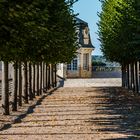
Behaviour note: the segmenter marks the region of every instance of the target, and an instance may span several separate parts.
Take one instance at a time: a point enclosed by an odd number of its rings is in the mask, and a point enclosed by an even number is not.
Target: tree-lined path
[[[104,87],[83,86],[81,81],[86,82],[94,79],[79,79],[75,80],[69,79],[64,83],[64,87],[62,87],[54,91],[49,94],[35,100],[38,100],[36,104],[29,107],[27,113],[19,116],[13,122],[9,123],[2,128],[0,132],[0,139],[13,140],[27,140],[31,139],[38,140],[68,140],[72,139],[77,140],[77,139],[84,140],[113,140],[130,139],[134,140],[139,139],[135,136],[139,135],[139,128],[138,130],[139,122],[139,116],[140,112],[138,110],[140,106],[139,99],[134,97],[133,94],[128,93],[120,87]],[[109,80],[112,83],[113,78]],[[76,87],[76,83],[80,85]],[[100,79],[100,84],[103,79]]]

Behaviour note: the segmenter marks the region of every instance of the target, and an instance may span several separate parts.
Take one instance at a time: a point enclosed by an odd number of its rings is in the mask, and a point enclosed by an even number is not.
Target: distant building
[[[60,75],[62,77],[74,78],[79,77],[84,78],[88,78],[92,76],[92,52],[94,49],[94,48],[91,42],[90,34],[89,30],[88,23],[78,18],[76,18],[77,24],[78,39],[79,45],[79,49],[77,51],[77,56],[72,60],[70,64],[64,65],[66,64],[59,64],[58,67],[58,75]]]

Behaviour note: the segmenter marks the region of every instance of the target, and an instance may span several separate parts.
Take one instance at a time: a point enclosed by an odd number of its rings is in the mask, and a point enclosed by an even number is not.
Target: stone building
[[[72,60],[71,64],[67,64],[67,77],[80,77],[87,78],[92,76],[92,59],[91,61],[92,56],[92,52],[94,49],[93,44],[92,46],[89,30],[88,23],[78,18],[76,19],[77,21],[77,27],[78,35],[79,49],[76,51],[78,52],[77,57]]]
[[[92,52],[94,49],[94,48],[91,42],[90,34],[89,30],[88,23],[78,18],[76,18],[77,26],[77,32],[78,36],[79,48],[77,51],[77,56],[72,60],[70,64],[64,65],[66,64],[59,64],[58,67],[58,72],[57,74],[62,77],[73,78],[90,78],[92,75]]]

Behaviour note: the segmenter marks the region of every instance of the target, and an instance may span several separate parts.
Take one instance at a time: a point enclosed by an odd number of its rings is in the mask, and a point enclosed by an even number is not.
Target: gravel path
[[[134,98],[135,96],[131,94],[128,94],[126,90],[123,90],[119,87],[113,88],[115,87],[70,87],[66,87],[60,88],[48,95],[44,95],[43,97],[38,99],[37,105],[30,106],[27,113],[19,116],[10,124],[3,127],[0,132],[0,139],[3,140],[39,140],[101,140],[137,140],[140,132],[138,128],[140,123],[140,115],[139,111],[140,105],[138,98]]]

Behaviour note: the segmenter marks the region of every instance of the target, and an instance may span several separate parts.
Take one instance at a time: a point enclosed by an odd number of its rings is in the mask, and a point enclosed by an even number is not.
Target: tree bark
[[[49,90],[51,86],[50,85],[50,78],[51,80],[50,75],[50,64],[48,67],[48,88]]]
[[[17,90],[18,86],[18,64],[16,61],[14,64],[14,71],[13,84],[14,88],[13,86],[12,100],[12,111],[17,111],[17,92],[18,88]]]
[[[54,89],[54,67],[52,63],[51,66],[51,85]]]
[[[130,89],[132,89],[132,85],[131,74],[132,76],[131,69],[131,64],[128,65],[129,69],[129,82],[128,89],[132,90]]]
[[[132,88],[133,92],[135,88],[134,85],[134,65],[135,64],[131,63],[131,80]]]
[[[19,89],[18,87],[19,92],[18,90],[19,95],[18,100],[18,105],[21,106],[22,106],[22,69],[21,62],[19,62],[19,67],[18,65],[19,69],[19,77],[18,75],[19,79],[18,82],[19,80]]]
[[[29,64],[29,100],[33,100],[32,86],[32,66],[30,62]]]
[[[138,82],[139,84],[138,77],[138,64],[139,63],[135,62],[135,82],[136,80],[135,85],[135,89],[136,93],[139,93],[139,87]]]
[[[27,66],[27,62],[24,62],[24,103],[28,103],[28,77]]]
[[[48,88],[48,65],[46,63],[46,92]]]
[[[9,115],[9,88],[8,73],[8,63],[9,62],[5,61],[3,62],[2,63],[2,114],[5,115]]]
[[[130,85],[129,75],[130,77],[129,72],[129,64],[127,64],[127,85],[128,89],[130,89],[129,85]]]
[[[125,66],[126,65],[122,64],[122,87],[125,87],[125,77],[126,71]]]
[[[36,93],[35,88],[35,79],[36,75],[35,68],[35,64],[33,64],[33,98],[35,98],[35,91]]]
[[[37,84],[37,96],[39,96],[39,63],[37,63],[37,80],[36,78],[37,82],[36,80]]]
[[[42,95],[42,62],[40,62],[40,95]]]
[[[131,68],[132,70],[131,64],[130,62],[129,67],[129,86],[132,91],[132,71]]]
[[[55,63],[55,87],[57,87],[57,65]]]
[[[42,82],[43,89],[43,92],[45,92],[45,66],[43,61],[43,65],[42,63],[43,67],[42,65],[42,72],[43,72],[42,76],[42,80],[43,84]]]

